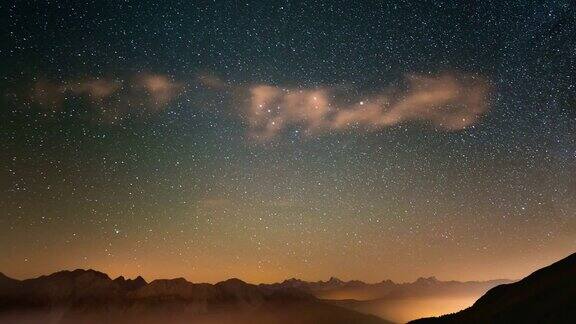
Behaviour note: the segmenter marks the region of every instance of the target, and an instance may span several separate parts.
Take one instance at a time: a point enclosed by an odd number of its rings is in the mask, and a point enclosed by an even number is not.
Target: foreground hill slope
[[[426,318],[414,321],[413,323],[423,324],[432,323],[576,323],[576,253],[575,253],[551,265],[536,271],[527,277],[517,282],[498,286],[490,290],[470,307],[457,313],[434,318]]]

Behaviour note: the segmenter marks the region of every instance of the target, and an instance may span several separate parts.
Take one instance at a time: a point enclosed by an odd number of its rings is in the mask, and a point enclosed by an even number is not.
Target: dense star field
[[[0,271],[14,278],[26,278],[63,269],[94,268],[112,275],[142,276],[146,279],[184,277],[195,282],[217,282],[234,276],[250,282],[272,282],[294,277],[315,281],[335,276],[344,279],[411,281],[422,275],[457,280],[517,279],[574,251],[576,240],[576,6],[573,1],[381,1],[293,3],[272,1],[237,2],[217,1],[82,1],[5,1],[0,5]]]

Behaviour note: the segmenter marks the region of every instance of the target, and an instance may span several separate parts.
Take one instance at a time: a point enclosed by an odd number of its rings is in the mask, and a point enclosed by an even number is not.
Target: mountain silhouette
[[[172,279],[160,279],[147,283],[143,278],[127,279],[120,277],[112,279],[101,271],[79,269],[72,271],[62,271],[32,279],[16,280],[0,274],[0,323],[149,323],[278,323],[366,323],[383,324],[388,322],[372,315],[367,315],[326,303],[304,291],[288,287],[284,289],[270,289],[250,284],[238,279],[231,279],[214,284],[190,282],[182,278]]]
[[[470,307],[462,311],[452,314],[434,318],[425,318],[411,322],[416,324],[457,323],[576,323],[576,253],[575,253],[551,265],[536,271],[518,282],[498,286],[490,290]]]
[[[470,281],[466,282],[452,281],[441,281],[434,277],[420,278],[410,283],[396,283],[390,280],[373,283],[366,283],[358,280],[344,281],[333,277],[326,281],[315,281],[309,282],[294,278],[273,284],[262,284],[258,286],[268,290],[284,290],[288,288],[295,289],[308,293],[331,304],[367,314],[372,314],[393,322],[405,322],[426,316],[434,316],[453,312],[466,308],[491,288],[504,283],[510,283],[510,280]]]
[[[390,280],[385,280],[375,283],[367,283],[357,280],[343,281],[332,276],[328,281],[321,281],[309,282],[294,278],[286,280],[280,283],[270,284],[260,284],[260,287],[267,289],[281,289],[292,288],[305,291],[321,299],[336,300],[341,300],[350,299],[358,301],[363,301],[387,298],[412,297],[447,295],[472,295],[480,296],[491,288],[501,284],[513,282],[509,280],[470,281],[466,282],[454,281],[441,281],[433,277],[423,278],[419,278],[415,281],[410,283],[396,283]]]

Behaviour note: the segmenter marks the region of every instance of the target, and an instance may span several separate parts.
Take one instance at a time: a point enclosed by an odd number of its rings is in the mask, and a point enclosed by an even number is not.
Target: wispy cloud
[[[30,94],[32,101],[43,107],[57,112],[62,110],[66,101],[73,98],[82,98],[91,107],[100,122],[114,123],[129,117],[153,114],[166,109],[171,101],[180,95],[186,87],[195,88],[195,92],[187,94],[187,99],[200,105],[210,105],[210,97],[222,106],[224,96],[241,98],[230,102],[230,106],[241,108],[235,110],[237,117],[246,119],[248,127],[247,133],[250,138],[259,141],[269,141],[289,129],[300,129],[307,135],[353,130],[358,132],[375,131],[406,122],[422,122],[444,131],[461,130],[476,124],[489,109],[488,101],[489,87],[487,81],[475,76],[452,73],[433,75],[407,75],[402,86],[390,86],[363,96],[344,92],[339,88],[331,86],[311,88],[289,88],[264,84],[235,85],[210,74],[201,74],[189,83],[177,81],[165,74],[142,73],[125,79],[101,78],[85,78],[58,83],[42,80],[36,82]],[[219,94],[214,97],[207,94]]]
[[[149,96],[151,101],[148,103],[152,106],[159,107],[163,107],[177,96],[183,87],[182,83],[171,80],[167,75],[153,74],[146,74],[138,76],[137,85],[143,88]]]
[[[44,79],[35,82],[29,97],[33,103],[39,105],[42,109],[54,112],[58,112],[64,109],[66,101],[76,98],[83,99],[91,109],[98,120],[103,122],[112,123],[119,121],[128,116],[159,112],[167,107],[170,102],[180,94],[184,86],[182,83],[172,80],[169,76],[161,74],[153,74],[143,73],[124,79],[102,78],[85,77],[80,79],[57,82]]]
[[[62,93],[69,92],[75,95],[83,95],[88,96],[94,99],[104,99],[109,97],[121,88],[122,84],[121,82],[116,80],[102,79],[89,79],[66,84],[60,87]]]
[[[243,112],[250,128],[250,136],[255,139],[264,141],[273,138],[289,128],[296,127],[304,129],[308,134],[330,131],[354,129],[365,131],[376,130],[410,121],[421,121],[430,123],[440,129],[448,131],[460,130],[475,124],[488,110],[487,97],[489,88],[486,82],[476,77],[448,74],[434,76],[420,76],[412,75],[407,77],[407,85],[406,89],[386,88],[374,95],[367,96],[352,104],[339,105],[334,99],[332,88],[292,89],[266,85],[256,85],[249,87],[249,103]]]

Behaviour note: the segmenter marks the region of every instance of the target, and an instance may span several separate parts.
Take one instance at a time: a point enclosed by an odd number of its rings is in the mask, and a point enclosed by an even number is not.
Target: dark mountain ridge
[[[190,282],[182,278],[157,280],[147,283],[143,278],[127,279],[120,277],[112,279],[101,271],[79,269],[72,271],[62,271],[32,279],[16,280],[0,274],[0,323],[18,323],[24,321],[52,323],[54,318],[58,319],[55,323],[93,322],[122,323],[176,323],[192,321],[196,323],[336,323],[387,323],[375,316],[367,315],[324,303],[312,295],[297,289],[267,289],[236,279],[231,279],[214,284]]]
[[[574,323],[576,319],[576,253],[575,253],[551,265],[536,271],[525,278],[517,282],[498,286],[490,290],[470,307],[462,311],[456,313],[434,318],[426,318],[414,321],[413,323],[540,323]]]

